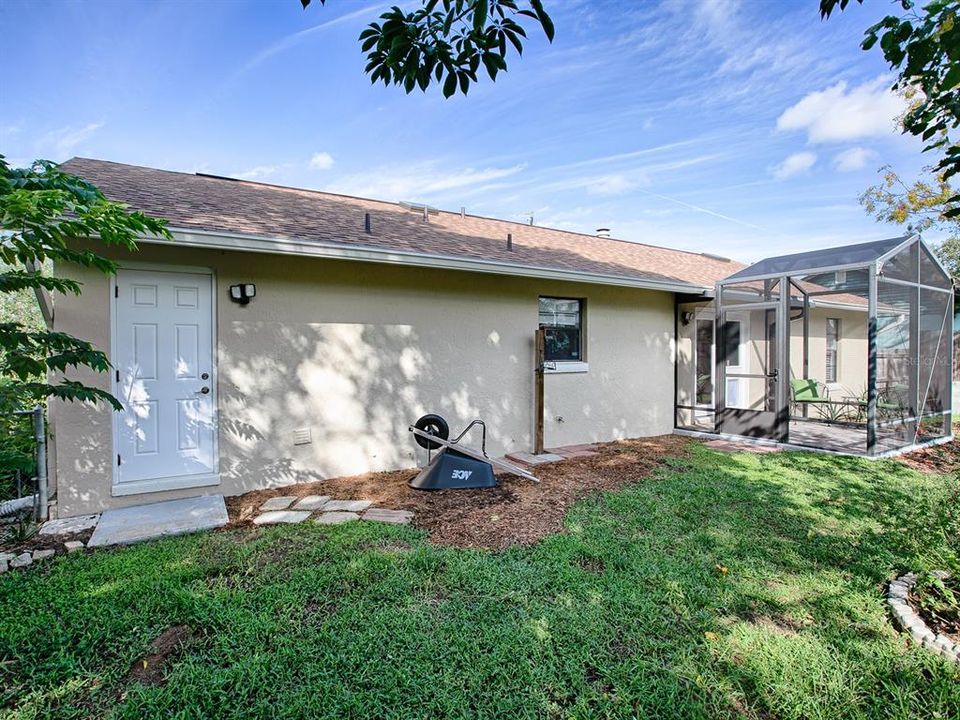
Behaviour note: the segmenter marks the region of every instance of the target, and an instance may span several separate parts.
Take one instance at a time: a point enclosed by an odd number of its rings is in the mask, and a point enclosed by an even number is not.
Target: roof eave
[[[673,282],[510,263],[499,261],[441,255],[312,241],[306,242],[293,239],[169,227],[175,242],[180,245],[201,248],[312,257],[405,266],[453,270],[635,288],[675,293],[705,294],[713,289],[679,281]],[[144,243],[163,244],[170,241],[153,236],[144,236],[139,241]]]

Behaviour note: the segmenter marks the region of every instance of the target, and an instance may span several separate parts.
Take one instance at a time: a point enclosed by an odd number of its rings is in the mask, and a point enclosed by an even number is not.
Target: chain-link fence
[[[12,539],[29,533],[29,528],[45,519],[48,504],[46,466],[46,437],[44,411],[41,406],[32,409],[0,415],[0,539]]]

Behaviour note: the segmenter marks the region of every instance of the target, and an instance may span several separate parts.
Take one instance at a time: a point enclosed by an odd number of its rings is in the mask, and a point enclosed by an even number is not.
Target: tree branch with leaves
[[[540,26],[549,42],[553,42],[556,29],[541,0],[425,0],[421,6],[409,12],[394,6],[365,28],[358,38],[368,61],[365,70],[373,83],[402,86],[408,94],[418,87],[424,92],[433,83],[442,84],[443,95],[448,98],[459,92],[466,95],[472,83],[478,83],[482,67],[493,82],[501,71],[507,70],[507,58],[512,49],[522,56],[526,31],[521,23],[527,21]],[[300,0],[302,7],[307,8],[313,0]],[[318,0],[322,6],[327,0]]]
[[[99,190],[88,182],[60,171],[53,162],[39,160],[27,168],[13,169],[0,154],[0,293],[9,294],[28,289],[79,295],[82,290],[81,283],[71,279],[44,274],[42,268],[46,263],[78,265],[112,275],[117,271],[117,263],[90,250],[76,247],[74,241],[79,238],[95,239],[106,245],[136,251],[136,238],[144,236],[170,237],[164,221],[128,210],[126,206],[107,200]],[[72,401],[105,401],[119,411],[123,407],[109,392],[63,377],[69,370],[84,367],[103,373],[111,367],[107,356],[87,342],[64,333],[29,326],[20,319],[1,318],[0,327],[0,410],[5,411],[30,403],[41,403],[51,397]]]
[[[932,229],[947,232],[947,238],[934,249],[937,255],[954,277],[960,281],[960,216],[956,211],[960,205],[955,192],[946,179],[944,173],[927,168],[928,176],[908,184],[889,166],[884,166],[881,170],[883,181],[867,189],[860,197],[860,204],[879,221],[907,226],[912,232],[921,232]]]
[[[943,153],[934,170],[945,182],[960,172],[960,147],[949,135],[960,127],[960,6],[956,0],[934,0],[927,2],[918,10],[915,0],[896,0],[905,14],[887,16],[866,30],[861,47],[867,51],[878,44],[889,66],[899,73],[893,89],[905,94],[915,94],[917,99],[902,120],[904,132],[917,136],[927,143],[924,152]],[[842,11],[848,7],[850,0],[820,0],[821,18],[827,18],[838,8]],[[946,217],[960,217],[960,195],[953,193],[950,197]]]

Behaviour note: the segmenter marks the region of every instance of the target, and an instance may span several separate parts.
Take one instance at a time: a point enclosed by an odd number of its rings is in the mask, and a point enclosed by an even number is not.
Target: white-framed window
[[[539,297],[539,326],[545,329],[545,361],[550,362],[582,362],[584,358],[582,333],[584,300],[580,299],[549,297]]]
[[[826,327],[825,382],[829,384],[838,382],[839,343],[840,339],[841,321],[837,318],[826,318]]]

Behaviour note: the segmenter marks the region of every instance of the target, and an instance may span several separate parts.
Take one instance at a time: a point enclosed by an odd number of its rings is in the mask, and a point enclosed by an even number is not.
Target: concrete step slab
[[[529,467],[533,467],[544,464],[560,461],[563,457],[554,453],[543,453],[538,455],[527,452],[517,452],[506,455],[506,459],[510,462],[512,462]]]
[[[179,535],[225,526],[229,520],[222,494],[159,502],[106,511],[102,514],[87,547],[98,547],[139,542],[166,536]]]
[[[95,527],[100,517],[100,514],[94,514],[60,519],[48,521],[42,525],[38,532],[41,535],[52,535],[71,534],[84,531]]]
[[[573,452],[588,451],[595,452],[599,448],[597,444],[588,443],[586,444],[578,444],[553,448],[548,448],[547,452],[559,454],[563,454]]]

